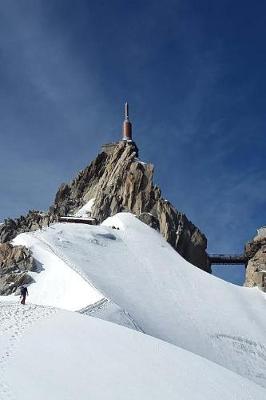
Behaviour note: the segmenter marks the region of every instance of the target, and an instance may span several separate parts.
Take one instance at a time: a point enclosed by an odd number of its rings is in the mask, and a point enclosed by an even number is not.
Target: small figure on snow
[[[21,304],[25,305],[26,296],[28,295],[28,291],[26,287],[25,286],[21,286],[20,290],[20,294]]]

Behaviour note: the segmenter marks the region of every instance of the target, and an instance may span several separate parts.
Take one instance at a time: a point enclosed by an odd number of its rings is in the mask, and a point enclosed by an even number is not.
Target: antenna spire
[[[125,120],[129,120],[129,106],[127,101],[125,104]]]

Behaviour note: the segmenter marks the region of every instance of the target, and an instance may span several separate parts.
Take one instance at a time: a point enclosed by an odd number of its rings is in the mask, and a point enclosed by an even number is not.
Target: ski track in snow
[[[105,298],[106,299],[102,299],[93,304],[89,305],[85,307],[84,307],[78,311],[79,313],[84,314],[90,315],[90,314],[99,310],[103,308],[108,302],[109,301]]]
[[[38,239],[38,240],[46,245],[52,253],[60,259],[69,267],[73,270],[85,280],[92,288],[98,292],[100,292],[91,282],[85,274],[67,258],[64,254],[59,251],[54,247],[45,239],[38,234],[38,232],[29,232],[31,233],[27,233],[34,238]]]
[[[132,329],[142,333],[145,333],[138,325],[135,321],[130,315],[127,311],[121,308],[114,303],[106,299],[103,299],[93,304],[79,310],[79,313],[84,314],[98,318],[105,319],[118,324]],[[123,323],[115,321],[112,318],[108,319],[101,315],[105,313],[111,316],[112,314],[112,308],[114,308],[114,312],[118,313],[122,316]]]
[[[256,379],[264,388],[266,385],[266,347],[261,344],[245,338],[243,337],[224,334],[217,334],[212,336],[212,339],[218,339],[218,343],[221,342],[221,346],[222,348],[225,344],[231,346],[232,352],[236,352],[241,356],[239,357],[243,357],[243,361],[247,359],[247,354],[249,361],[249,374],[248,378],[253,381]],[[257,366],[255,374],[253,367],[254,363]],[[236,371],[239,372],[241,375],[241,371]]]
[[[55,313],[57,309],[33,305],[7,304],[0,304],[0,356],[0,399],[6,398],[4,399],[16,400],[9,385],[7,385],[4,378],[6,366],[16,347],[21,336],[27,328],[34,324],[37,320],[47,318]],[[1,338],[6,339],[2,342]]]

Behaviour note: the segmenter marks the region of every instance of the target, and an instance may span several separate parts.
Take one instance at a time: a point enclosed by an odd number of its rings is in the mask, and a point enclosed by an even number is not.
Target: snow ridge
[[[114,376],[113,396],[117,395],[116,380],[122,373],[118,360],[129,366],[136,353],[138,357],[132,365],[134,373],[144,373],[139,364],[145,366],[145,354],[148,369],[158,365],[154,382],[164,382],[164,394],[158,392],[157,398],[176,399],[177,392],[184,400],[211,400],[220,398],[231,400],[256,400],[265,398],[266,376],[266,340],[265,295],[256,289],[240,288],[209,275],[188,263],[172,249],[159,233],[144,224],[131,214],[121,213],[107,219],[100,227],[81,224],[57,223],[41,231],[19,235],[15,240],[15,244],[24,244],[32,250],[34,258],[43,266],[40,273],[32,273],[35,281],[29,288],[29,301],[51,304],[49,284],[53,284],[53,291],[60,293],[55,299],[61,308],[80,311],[76,313],[58,312],[58,318],[52,318],[53,323],[43,326],[51,337],[58,336],[58,343],[45,344],[43,351],[51,351],[51,345],[60,358],[55,360],[58,366],[63,365],[65,371],[67,359],[76,359],[81,375],[80,364],[87,371],[88,365],[73,351],[78,348],[82,356],[86,353],[89,360],[94,360],[90,367],[91,376],[106,368],[107,376]],[[195,386],[192,391],[185,374],[191,375],[191,367],[195,361],[200,379],[193,377]],[[88,375],[84,376],[82,385],[78,376],[79,399],[85,398]],[[38,340],[32,345],[28,338],[23,338],[25,348],[38,350]],[[16,365],[5,358],[9,373],[16,370]],[[174,390],[169,393],[167,383],[170,376],[174,379]],[[47,384],[56,385],[52,377],[47,375]],[[145,391],[136,398],[152,398]],[[20,347],[17,359],[25,355],[25,350]],[[35,360],[29,359],[29,368],[35,369]],[[182,384],[186,380],[185,394],[176,374],[180,377]],[[155,354],[146,351],[151,343]],[[142,381],[142,375],[137,378],[137,387]],[[131,377],[125,376],[125,382],[132,382]],[[38,366],[40,374],[47,367]],[[85,292],[81,295],[81,285],[85,285]],[[67,357],[64,352],[63,342],[68,350]],[[143,346],[138,354],[137,343]],[[39,389],[34,388],[34,400]],[[243,390],[236,389],[236,381]],[[207,392],[201,385],[206,382]],[[145,332],[145,336],[133,331]],[[68,370],[70,381],[72,370]],[[7,387],[2,386],[2,390],[8,391]],[[207,394],[212,390],[212,398]],[[37,320],[33,325],[40,326]],[[147,387],[151,390],[150,380]],[[121,354],[127,358],[118,358]],[[108,325],[106,321],[115,322]],[[32,332],[37,335],[35,327]]]
[[[35,238],[36,238],[47,246],[54,255],[55,255],[74,271],[81,276],[81,278],[85,280],[89,285],[91,287],[96,291],[99,292],[99,290],[92,284],[87,275],[83,273],[81,269],[79,268],[72,262],[61,252],[56,248],[53,246],[45,239],[41,235],[38,231],[34,231],[36,232],[30,232],[29,235]]]

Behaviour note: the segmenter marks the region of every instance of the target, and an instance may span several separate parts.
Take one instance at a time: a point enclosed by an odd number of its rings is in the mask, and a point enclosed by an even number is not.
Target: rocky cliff
[[[27,284],[32,282],[33,280],[28,273],[30,271],[35,270],[35,264],[30,251],[23,246],[14,246],[9,243],[0,244],[0,295],[8,295],[16,291],[19,286],[23,284]]]
[[[137,158],[138,151],[134,143],[121,142],[108,148],[108,152],[104,149],[90,165],[80,172],[71,183],[62,185],[57,192],[54,203],[50,210],[50,215],[62,215],[73,214],[90,200],[95,199],[91,214],[99,222],[118,212],[127,211],[132,212],[144,222],[161,232],[167,241],[186,259],[195,265],[209,272],[206,249],[207,245],[206,238],[195,225],[190,222],[183,213],[179,212],[166,200],[162,197],[160,189],[153,184],[153,175],[154,169],[153,165],[144,163]]]
[[[261,290],[266,291],[266,228],[258,229],[258,233],[252,241],[248,243],[245,247],[245,254],[248,260],[246,271],[245,286],[250,287],[258,286]]]

